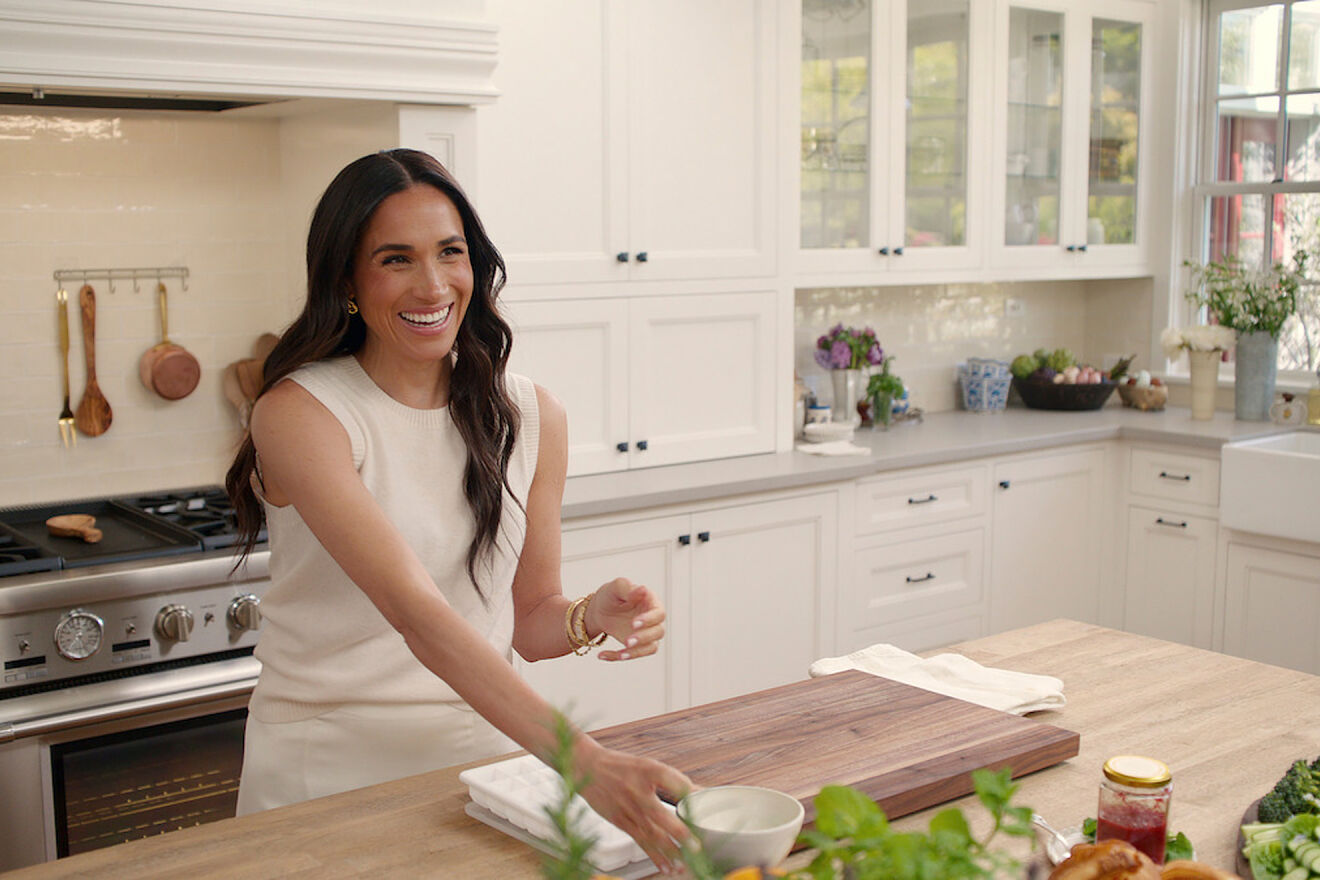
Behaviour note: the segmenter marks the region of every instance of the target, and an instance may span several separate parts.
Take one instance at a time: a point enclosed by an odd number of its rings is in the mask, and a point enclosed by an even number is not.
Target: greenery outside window
[[[1274,3],[1245,0],[1207,0],[1204,114],[1199,172],[1194,190],[1200,206],[1196,251],[1188,256],[1198,263],[1236,256],[1252,268],[1290,262],[1296,248],[1320,252],[1320,0],[1280,0]],[[1278,366],[1281,378],[1302,378],[1320,367],[1320,284],[1304,287],[1299,314],[1290,319],[1281,333]]]

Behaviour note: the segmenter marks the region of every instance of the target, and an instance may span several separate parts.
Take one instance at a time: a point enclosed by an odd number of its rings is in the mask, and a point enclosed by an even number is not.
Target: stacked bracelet
[[[593,638],[589,636],[585,622],[587,606],[595,594],[594,592],[577,599],[570,603],[567,609],[565,619],[565,632],[575,655],[582,655],[588,653],[591,648],[600,645],[606,639],[606,635],[603,631]]]

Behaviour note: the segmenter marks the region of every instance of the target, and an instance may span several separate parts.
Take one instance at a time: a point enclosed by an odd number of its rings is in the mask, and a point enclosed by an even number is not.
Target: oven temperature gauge
[[[55,627],[54,638],[55,644],[60,655],[68,659],[76,661],[87,659],[96,653],[101,646],[104,629],[103,620],[94,613],[81,609],[74,609],[63,614]]]

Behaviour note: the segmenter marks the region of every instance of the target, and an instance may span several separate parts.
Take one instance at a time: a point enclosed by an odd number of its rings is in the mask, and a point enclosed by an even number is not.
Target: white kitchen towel
[[[961,655],[948,653],[922,658],[892,645],[880,643],[842,657],[821,658],[810,665],[810,677],[819,677],[847,670],[859,670],[983,706],[1020,715],[1035,711],[1060,708],[1065,705],[1062,681],[1055,677],[987,667]]]
[[[850,455],[868,455],[872,453],[869,448],[857,445],[846,440],[818,443],[798,443],[795,449],[810,454],[829,456]]]

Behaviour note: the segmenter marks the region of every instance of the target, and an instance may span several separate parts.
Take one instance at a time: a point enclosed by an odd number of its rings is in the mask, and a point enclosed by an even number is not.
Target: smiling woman
[[[505,266],[464,193],[440,163],[418,151],[394,150],[357,159],[333,180],[315,210],[307,243],[307,305],[265,361],[264,386],[251,411],[250,430],[226,479],[249,550],[264,508],[270,537],[272,582],[262,602],[261,673],[250,703],[237,811],[247,813],[525,748],[545,760],[554,746],[553,709],[512,670],[512,649],[529,661],[587,651],[609,635],[623,644],[598,656],[617,661],[654,654],[663,633],[664,610],[651,590],[619,577],[571,604],[561,590],[559,522],[567,459],[567,423],[560,403],[526,378],[504,371],[513,339],[496,306]],[[574,758],[593,780],[583,794],[596,811],[633,836],[660,868],[667,867],[687,829],[660,803],[659,789],[678,797],[690,786],[684,776],[664,764],[606,749],[574,730]]]

